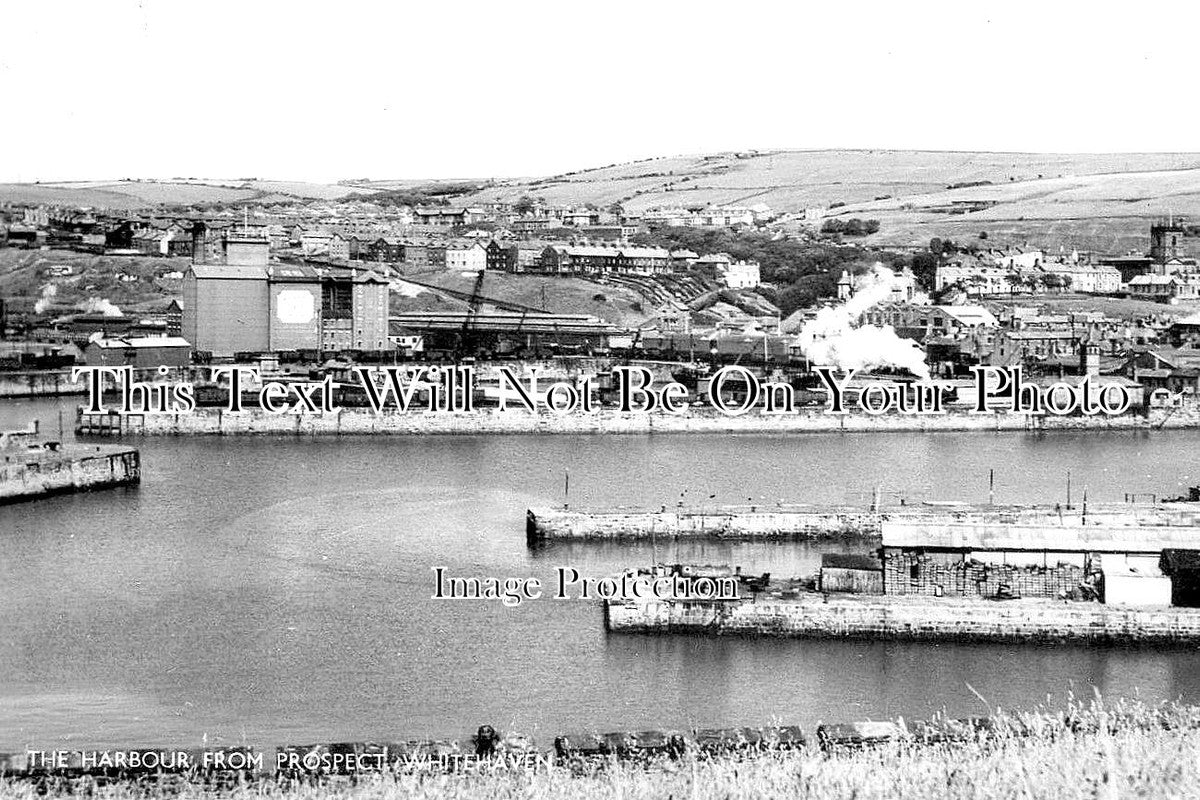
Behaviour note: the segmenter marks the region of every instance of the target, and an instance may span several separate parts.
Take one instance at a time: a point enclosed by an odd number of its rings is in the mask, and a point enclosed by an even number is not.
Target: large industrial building
[[[468,346],[496,356],[547,351],[595,352],[608,349],[612,338],[618,334],[617,328],[609,322],[590,316],[536,312],[489,311],[485,312],[453,311],[449,312],[411,312],[391,317],[391,333],[394,341],[414,336],[421,338],[424,352],[459,351]]]
[[[307,265],[273,264],[269,261],[269,241],[264,233],[244,228],[226,234],[223,264],[210,264],[211,253],[201,247],[183,281],[182,334],[197,350],[222,359],[238,354],[304,350],[317,352],[378,351],[388,349],[388,282],[375,272],[335,268],[315,269]]]

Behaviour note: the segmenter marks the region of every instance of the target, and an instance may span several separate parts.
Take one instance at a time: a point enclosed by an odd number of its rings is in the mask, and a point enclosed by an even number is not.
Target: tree
[[[1071,277],[1053,273],[1049,273],[1039,277],[1046,288],[1051,288],[1060,291],[1066,291],[1071,285]]]
[[[514,212],[522,216],[526,216],[533,212],[536,206],[536,201],[530,195],[524,195],[514,203],[513,208]]]
[[[875,219],[864,220],[859,218],[850,218],[846,220],[835,218],[825,220],[821,228],[821,233],[836,234],[843,234],[849,236],[861,236],[878,232],[880,225],[879,221]]]
[[[921,287],[927,291],[933,290],[936,280],[936,272],[939,262],[938,256],[931,252],[918,252],[913,255],[909,266]]]

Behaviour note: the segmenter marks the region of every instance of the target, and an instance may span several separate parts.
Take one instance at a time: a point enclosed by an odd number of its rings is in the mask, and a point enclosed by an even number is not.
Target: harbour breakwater
[[[873,539],[878,546],[883,515],[864,508],[825,509],[809,506],[768,505],[764,506],[727,506],[711,509],[662,508],[658,510],[633,509],[577,510],[548,508],[528,509],[526,515],[526,537],[530,543],[550,539],[634,539],[707,537],[714,538],[818,539],[859,537]]]
[[[53,449],[18,450],[0,450],[5,460],[0,466],[0,505],[35,499],[51,495],[100,489],[140,483],[140,452],[133,448],[108,445],[64,445]]]
[[[1048,506],[991,505],[954,502],[918,502],[880,507],[877,502],[865,507],[842,507],[779,503],[755,505],[729,505],[706,507],[573,509],[568,507],[526,509],[526,538],[531,543],[543,540],[606,540],[667,538],[802,539],[860,538],[875,546],[880,545],[884,523],[905,524],[911,539],[945,547],[952,545],[952,535],[945,530],[945,525],[972,526],[971,533],[992,532],[990,537],[1003,536],[994,546],[1020,548],[1029,531],[1052,529],[1062,534],[1062,544],[1078,543],[1082,531],[1119,530],[1132,552],[1140,549],[1138,543],[1173,535],[1181,547],[1191,546],[1200,530],[1200,507],[1193,503],[1090,503],[1086,509],[1065,509]]]
[[[767,597],[720,603],[696,602],[605,602],[603,614],[607,631],[629,633],[781,636],[785,637],[914,640],[929,641],[1066,642],[1122,644],[1200,643],[1200,609],[1171,607],[1128,608],[1092,602],[1031,599],[991,600],[961,598],[837,596],[810,592],[791,597]]]
[[[681,414],[654,412],[622,412],[606,408],[589,413],[556,414],[548,411],[484,409],[454,412],[374,412],[346,407],[330,413],[273,414],[258,410],[231,412],[215,408],[199,408],[192,412],[155,414],[77,413],[77,433],[97,435],[395,435],[728,433],[771,434],[852,432],[956,432],[1114,430],[1138,430],[1200,428],[1200,402],[1175,407],[1149,409],[1144,413],[1132,412],[1120,415],[1066,416],[1001,413],[976,414],[956,409],[940,415],[908,415],[830,414],[816,408],[782,416],[753,413],[735,416],[700,407]]]

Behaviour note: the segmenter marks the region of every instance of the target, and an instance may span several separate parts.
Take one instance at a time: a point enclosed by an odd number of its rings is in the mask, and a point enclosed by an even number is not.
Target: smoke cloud
[[[87,313],[101,314],[105,316],[123,316],[120,308],[112,303],[107,298],[98,298],[92,297],[87,300],[82,309]]]
[[[391,282],[391,289],[404,297],[409,298],[417,297],[426,291],[423,287],[401,280],[395,280]]]
[[[871,272],[861,277],[855,292],[845,303],[821,309],[814,319],[805,324],[798,335],[799,344],[804,354],[816,365],[837,367],[844,371],[865,369],[873,367],[892,367],[906,369],[921,379],[930,379],[930,373],[923,352],[915,342],[899,337],[891,326],[858,325],[862,316],[874,306],[887,300],[896,281],[895,273],[881,263],[876,263]]]
[[[53,284],[47,284],[42,289],[40,299],[35,303],[34,310],[35,314],[42,314],[46,312],[50,306],[53,299],[57,294],[57,287]]]

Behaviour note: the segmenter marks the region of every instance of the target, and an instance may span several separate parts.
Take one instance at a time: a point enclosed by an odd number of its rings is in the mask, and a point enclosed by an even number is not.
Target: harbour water
[[[895,716],[922,717],[944,708],[957,716],[1062,701],[1070,693],[1200,701],[1200,653],[1194,648],[978,645],[605,635],[596,603],[545,598],[508,609],[497,602],[431,600],[435,565],[459,576],[540,577],[549,587],[560,565],[597,577],[651,560],[740,564],[748,571],[792,575],[815,571],[824,552],[866,547],[856,543],[718,542],[561,543],[530,550],[524,538],[525,508],[564,503],[568,469],[571,504],[603,506],[801,501],[839,503],[879,485],[882,495],[987,501],[988,469],[995,468],[997,502],[1062,502],[1069,468],[1076,500],[1118,501],[1129,491],[1181,494],[1200,477],[1195,461],[1200,431],[1056,433],[551,436],[142,439],[142,485],[0,508],[0,748],[269,743],[461,734],[485,723],[527,731],[544,742],[564,731],[836,721]],[[16,427],[35,417],[55,436],[59,400],[0,403],[0,427]]]

